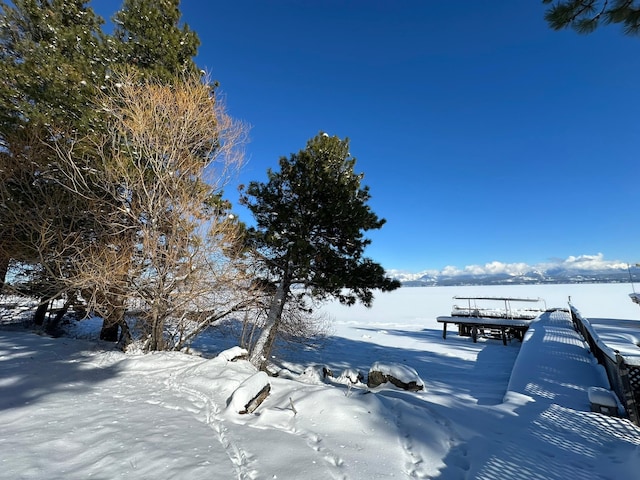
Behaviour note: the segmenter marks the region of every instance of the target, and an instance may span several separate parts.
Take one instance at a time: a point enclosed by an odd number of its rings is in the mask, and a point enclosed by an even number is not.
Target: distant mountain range
[[[533,269],[517,273],[485,273],[477,274],[460,272],[450,275],[440,272],[427,272],[412,274],[393,271],[387,272],[391,277],[400,281],[403,286],[410,287],[437,286],[492,285],[548,284],[593,283],[630,283],[629,270],[618,268],[607,268],[598,270],[588,269],[567,269],[560,267],[554,267],[545,270],[539,269]],[[640,282],[640,276],[632,275],[633,280]]]

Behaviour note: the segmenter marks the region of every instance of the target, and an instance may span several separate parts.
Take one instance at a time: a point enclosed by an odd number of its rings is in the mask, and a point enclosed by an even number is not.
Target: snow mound
[[[313,384],[317,385],[324,384],[326,376],[332,377],[333,375],[330,369],[325,366],[319,365],[312,365],[305,368],[303,372],[297,377],[298,381],[308,384]]]
[[[334,380],[338,383],[347,384],[358,384],[362,383],[363,379],[363,375],[355,369],[350,368],[345,370]]]
[[[618,409],[617,408],[618,406],[616,399],[615,394],[611,391],[601,387],[594,387],[596,386],[588,388],[588,397],[591,404],[595,404]]]
[[[369,371],[368,382],[368,386],[372,388],[388,382],[402,389],[415,391],[424,390],[424,383],[417,373],[415,369],[406,365],[397,363],[375,362],[371,367]]]
[[[239,346],[235,346],[224,351],[217,355],[216,358],[227,362],[233,361],[237,359],[245,358],[248,354],[247,350]]]

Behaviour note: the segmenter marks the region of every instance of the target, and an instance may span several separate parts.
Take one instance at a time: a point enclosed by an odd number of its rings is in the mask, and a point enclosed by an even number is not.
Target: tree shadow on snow
[[[327,338],[321,347],[302,351],[281,351],[283,362],[289,368],[298,364],[300,369],[311,364],[326,365],[336,376],[348,368],[357,370],[366,376],[371,365],[377,361],[400,363],[415,369],[424,382],[429,393],[440,395],[454,395],[460,397],[469,397],[470,401],[483,405],[493,405],[501,403],[508,384],[513,364],[519,350],[520,342],[516,340],[504,347],[501,340],[484,340],[474,344],[470,338],[453,335],[444,340],[440,331],[432,329],[415,331],[399,329],[370,329],[365,327],[357,329],[364,332],[362,340],[334,336]],[[369,336],[367,332],[377,334]]]
[[[111,378],[119,372],[117,364],[101,366],[89,363],[93,357],[92,350],[99,348],[95,343],[67,338],[54,338],[14,329],[0,329],[0,410],[18,408],[44,400],[48,396],[59,393],[70,394],[87,392],[91,390],[92,386]]]
[[[387,329],[358,326],[354,327],[361,339],[347,338],[336,335],[291,342],[278,341],[274,349],[274,359],[280,366],[289,370],[295,375],[300,374],[309,366],[325,366],[337,376],[346,369],[358,370],[365,379],[372,364],[378,361],[404,364],[415,369],[425,383],[428,392],[439,395],[454,395],[460,397],[468,397],[470,402],[482,405],[493,405],[501,403],[509,381],[511,370],[521,343],[514,339],[505,347],[499,339],[482,339],[475,343],[468,337],[461,337],[452,332],[443,340],[441,330],[435,329],[408,330],[399,328]],[[222,324],[208,329],[193,342],[192,349],[205,357],[213,357],[222,351],[239,344],[242,331],[242,321],[228,320]]]

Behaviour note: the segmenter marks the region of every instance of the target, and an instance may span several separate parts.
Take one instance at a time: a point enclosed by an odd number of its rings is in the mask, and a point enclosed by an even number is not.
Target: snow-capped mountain
[[[454,267],[447,267],[442,270],[429,270],[418,273],[411,273],[394,270],[386,272],[392,277],[402,282],[403,286],[439,286],[484,285],[533,284],[558,283],[623,283],[633,281],[640,281],[640,269],[637,265],[631,266],[626,263],[617,261],[613,262],[605,261],[599,253],[598,255],[571,257],[565,260],[534,266],[523,264],[507,264],[495,262],[481,266],[468,266],[461,269]]]

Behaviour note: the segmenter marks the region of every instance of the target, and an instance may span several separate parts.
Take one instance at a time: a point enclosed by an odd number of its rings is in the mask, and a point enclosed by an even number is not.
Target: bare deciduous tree
[[[241,250],[242,228],[230,214],[220,192],[234,170],[241,166],[243,157],[240,148],[246,134],[246,127],[228,116],[223,106],[216,101],[209,86],[196,78],[188,78],[173,85],[158,84],[129,75],[117,82],[114,90],[100,96],[99,105],[106,115],[106,132],[69,141],[69,135],[59,135],[60,141],[55,144],[58,159],[47,174],[73,193],[95,206],[92,212],[93,238],[87,235],[74,257],[73,279],[69,282],[88,299],[91,307],[117,325],[122,325],[126,306],[134,300],[143,304],[141,320],[146,336],[144,348],[150,350],[184,347],[192,337],[214,321],[244,306],[248,297],[238,294],[247,284]],[[165,337],[165,327],[172,322],[174,336]]]

